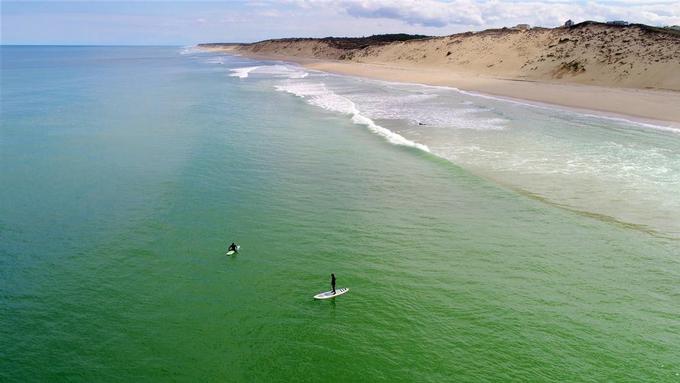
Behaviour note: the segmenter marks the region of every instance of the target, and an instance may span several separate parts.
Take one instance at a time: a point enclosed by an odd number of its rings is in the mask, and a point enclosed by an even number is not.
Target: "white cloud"
[[[484,22],[480,7],[475,2],[466,0],[458,0],[453,3],[447,3],[430,0],[403,0],[399,1],[385,0],[343,0],[340,5],[349,15],[357,17],[399,19],[409,24],[418,25],[440,27],[450,24],[480,25]]]
[[[561,25],[567,18],[578,22],[588,20],[604,21],[618,19],[655,25],[680,24],[680,1],[670,1],[662,0],[650,1],[636,0],[575,2],[562,0],[544,1],[527,0],[523,1],[441,0],[293,0],[289,2],[307,10],[317,8],[332,8],[356,18],[391,19],[400,21],[408,25],[439,28],[449,26],[493,27],[513,25],[517,23],[529,23],[533,25],[552,26]]]

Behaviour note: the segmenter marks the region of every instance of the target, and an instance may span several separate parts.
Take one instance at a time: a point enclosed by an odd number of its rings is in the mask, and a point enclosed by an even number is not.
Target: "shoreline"
[[[481,97],[488,96],[504,98],[508,101],[522,102],[539,106],[557,106],[585,113],[593,113],[604,117],[624,119],[639,123],[663,126],[673,129],[680,129],[680,92],[668,90],[611,87],[576,84],[533,81],[518,79],[502,79],[435,68],[397,66],[387,63],[363,63],[303,58],[292,56],[265,54],[255,54],[239,51],[238,54],[248,58],[291,62],[312,70],[393,82],[450,87],[466,92],[472,92]],[[223,49],[218,51],[234,54],[234,50]]]

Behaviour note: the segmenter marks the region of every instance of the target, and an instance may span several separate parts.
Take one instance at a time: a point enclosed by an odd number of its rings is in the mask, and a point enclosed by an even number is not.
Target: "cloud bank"
[[[438,28],[449,26],[489,27],[514,25],[514,23],[526,23],[545,26],[558,26],[568,19],[578,22],[588,20],[603,21],[619,19],[654,25],[667,25],[680,24],[680,1],[593,1],[587,2],[565,1],[523,1],[433,0],[298,0],[293,2],[306,9],[325,7],[330,7],[356,18],[366,18],[398,20],[409,25]]]
[[[549,27],[559,26],[568,19],[578,22],[588,20],[604,21],[618,19],[653,25],[680,25],[680,0],[617,0],[514,0],[510,1],[490,0],[253,0],[225,1],[221,0],[191,1],[136,0],[130,1],[92,0],[62,1],[58,0],[42,1],[1,0],[0,44],[44,44],[183,45],[204,42],[252,42],[270,38],[293,37],[356,36],[386,33],[405,33],[441,35],[514,25],[520,23]]]

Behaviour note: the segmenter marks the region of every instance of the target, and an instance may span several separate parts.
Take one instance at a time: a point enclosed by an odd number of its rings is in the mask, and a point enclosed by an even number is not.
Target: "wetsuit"
[[[331,281],[332,293],[335,294],[336,294],[336,278],[334,274],[332,274],[331,277],[332,277]]]

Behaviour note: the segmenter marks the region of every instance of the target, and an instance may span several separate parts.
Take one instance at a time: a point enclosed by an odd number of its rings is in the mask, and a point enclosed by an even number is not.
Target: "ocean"
[[[2,46],[0,52],[0,380],[7,382],[52,381],[318,381],[521,382],[557,381],[678,382],[680,375],[680,134],[676,127],[497,98],[448,88],[384,82],[315,72],[284,62],[264,61],[179,47],[106,47]],[[331,272],[350,293],[331,301],[314,301],[312,295],[329,289]],[[238,256],[223,255],[232,240],[242,246]]]

